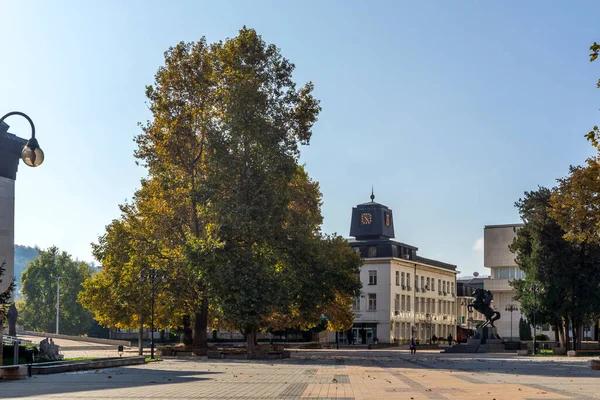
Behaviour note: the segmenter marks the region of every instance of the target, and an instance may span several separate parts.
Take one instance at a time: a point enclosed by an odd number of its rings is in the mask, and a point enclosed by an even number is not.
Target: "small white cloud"
[[[473,251],[478,252],[479,252],[483,251],[484,245],[484,239],[482,238],[478,238],[475,242],[473,246]]]

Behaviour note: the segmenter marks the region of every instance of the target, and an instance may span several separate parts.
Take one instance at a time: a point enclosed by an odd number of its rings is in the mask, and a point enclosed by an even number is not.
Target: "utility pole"
[[[417,340],[417,333],[418,335],[416,324],[416,303],[417,305],[416,288],[417,281],[416,277],[417,265],[415,262],[414,267],[413,280],[413,335]]]
[[[155,270],[151,270],[151,280],[152,290],[151,309],[152,307],[151,314],[151,333],[150,331],[151,337],[151,359],[154,359],[154,313],[155,291],[155,275],[156,271]]]
[[[59,334],[59,320],[60,300],[60,277],[58,277],[57,280],[57,291],[56,310],[56,334]]]

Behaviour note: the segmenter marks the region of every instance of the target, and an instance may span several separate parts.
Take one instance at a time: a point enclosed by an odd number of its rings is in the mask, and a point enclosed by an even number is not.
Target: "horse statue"
[[[475,298],[474,303],[468,304],[468,310],[471,314],[473,308],[484,315],[486,319],[486,323],[482,326],[492,325],[490,326],[494,327],[494,321],[500,319],[501,314],[497,311],[494,310],[491,306],[491,302],[493,298],[492,292],[479,288],[471,295]]]

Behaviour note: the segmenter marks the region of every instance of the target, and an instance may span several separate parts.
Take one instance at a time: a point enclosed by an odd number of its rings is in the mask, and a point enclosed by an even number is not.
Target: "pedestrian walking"
[[[409,347],[411,355],[412,354],[416,354],[416,350],[417,344],[416,340],[413,336],[410,340]]]
[[[453,338],[451,334],[449,334],[447,338],[448,344],[449,346],[453,346],[452,345]]]

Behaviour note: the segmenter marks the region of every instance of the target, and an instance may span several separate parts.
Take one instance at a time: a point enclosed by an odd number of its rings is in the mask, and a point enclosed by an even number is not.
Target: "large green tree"
[[[313,325],[325,313],[345,327],[350,319],[350,299],[361,287],[357,276],[361,260],[341,238],[321,236],[321,196],[318,186],[298,163],[300,145],[309,143],[320,106],[312,94],[312,83],[297,88],[292,79],[294,65],[284,58],[275,46],[266,44],[254,30],[243,28],[237,37],[209,45],[205,40],[179,44],[165,52],[165,64],[159,68],[154,82],[146,91],[153,119],[142,125],[142,132],[136,139],[138,146],[136,157],[148,170],[148,176],[130,204],[122,206],[123,216],[112,224],[127,224],[127,241],[133,248],[125,249],[111,237],[109,225],[106,235],[100,238],[96,253],[105,268],[133,269],[130,252],[143,263],[164,271],[169,287],[165,300],[180,312],[170,314],[179,319],[179,313],[191,315],[194,322],[194,350],[206,349],[206,329],[210,322],[240,329],[250,335],[250,345],[254,344],[256,330],[271,324]]]
[[[2,364],[2,360],[3,350],[2,341],[4,326],[4,322],[9,308],[11,303],[10,302],[13,292],[15,288],[15,284],[14,279],[7,285],[6,289],[0,292],[0,367]],[[2,261],[0,264],[0,286],[3,282],[5,280],[4,275],[6,271],[6,261]]]
[[[537,191],[526,192],[524,197],[515,204],[525,225],[516,232],[516,236],[510,248],[516,255],[516,263],[526,276],[525,280],[515,280],[510,283],[516,290],[515,299],[521,303],[521,310],[530,322],[534,320],[534,311],[536,324],[551,324],[559,329],[561,333],[561,342],[565,343],[564,338],[563,321],[569,321],[568,317],[573,308],[572,302],[573,298],[569,296],[572,291],[572,280],[577,277],[572,273],[572,265],[576,263],[574,246],[563,237],[565,232],[550,215],[550,203],[552,191],[541,186]],[[535,300],[532,290],[534,284],[539,287]]]
[[[243,28],[237,37],[213,46],[213,77],[215,84],[215,111],[218,116],[217,134],[209,138],[211,154],[206,160],[206,187],[198,201],[218,229],[217,236],[221,244],[209,253],[200,251],[194,259],[207,267],[207,279],[213,296],[223,311],[224,318],[247,334],[250,349],[254,345],[257,330],[264,328],[268,319],[274,315],[297,315],[297,320],[313,326],[319,323],[323,309],[336,302],[336,294],[347,300],[361,288],[357,276],[360,261],[345,242],[341,247],[338,239],[322,237],[319,230],[322,219],[320,211],[321,197],[317,184],[311,180],[299,164],[300,146],[309,144],[320,107],[312,92],[311,82],[298,89],[292,79],[294,65],[283,57],[275,46],[266,44],[254,30]]]
[[[516,280],[511,283],[516,291],[515,299],[521,302],[521,309],[530,321],[534,321],[534,311],[536,324],[551,323],[559,334],[562,343],[568,344],[567,335],[570,326],[575,333],[573,347],[578,348],[577,338],[583,323],[594,316],[600,303],[596,294],[600,283],[600,277],[595,266],[599,258],[600,250],[597,244],[590,242],[580,242],[568,240],[574,236],[568,232],[567,224],[577,212],[569,207],[569,203],[573,205],[574,197],[578,198],[581,193],[573,192],[571,177],[559,180],[559,187],[553,190],[541,187],[536,191],[525,193],[525,197],[516,204],[525,225],[517,231],[516,237],[510,248],[516,255],[516,262],[526,275],[525,280]],[[537,296],[531,291],[534,283],[538,287]],[[580,171],[576,167],[571,171]]]
[[[586,166],[570,167],[570,174],[566,177],[558,179],[558,185],[550,200],[550,215],[564,231],[564,238],[571,243],[574,249],[574,259],[565,272],[570,278],[569,293],[565,301],[570,302],[572,323],[576,339],[580,337],[583,324],[588,320],[597,318],[600,305],[600,298],[597,294],[600,287],[600,272],[597,267],[600,260],[600,239],[598,235],[598,230],[600,223],[598,216],[600,209],[600,166],[597,158],[589,158]]]
[[[84,262],[74,260],[68,253],[59,251],[57,247],[52,247],[47,250],[41,250],[39,256],[29,263],[21,278],[24,301],[19,317],[26,329],[44,332],[54,332],[56,324],[57,285],[60,281],[60,333],[75,335],[86,334],[88,330],[93,324],[92,314],[76,301],[82,288],[82,283],[96,272],[94,267]]]

